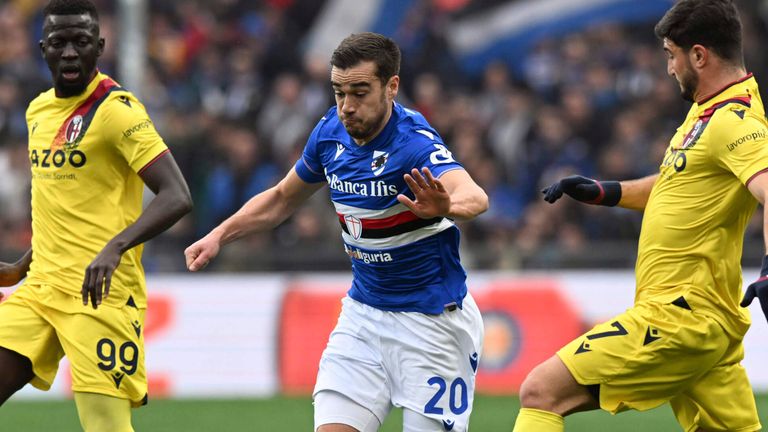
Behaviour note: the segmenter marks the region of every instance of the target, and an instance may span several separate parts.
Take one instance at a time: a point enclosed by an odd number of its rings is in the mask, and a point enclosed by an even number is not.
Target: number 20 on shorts
[[[469,406],[467,385],[461,377],[457,378],[451,382],[450,387],[442,377],[434,376],[426,382],[431,386],[438,385],[437,391],[435,394],[424,407],[424,412],[428,414],[443,415],[444,410],[437,405],[448,389],[449,403],[448,405],[451,412],[455,415],[460,415],[466,411]]]

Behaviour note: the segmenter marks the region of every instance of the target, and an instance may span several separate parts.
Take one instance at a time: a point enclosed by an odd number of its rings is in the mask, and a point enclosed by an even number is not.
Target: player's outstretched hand
[[[0,262],[0,287],[10,287],[15,285],[25,278],[31,263],[32,252],[31,248],[23,257],[16,262],[12,264]],[[0,299],[2,299],[2,295],[0,295]]]
[[[194,243],[184,251],[186,263],[188,270],[193,272],[198,271],[207,266],[210,261],[219,254],[220,244],[219,240],[208,235]]]
[[[15,285],[22,280],[26,272],[22,273],[14,264],[0,263],[0,287],[9,287]]]
[[[759,299],[761,307],[766,319],[768,319],[768,256],[763,258],[760,276],[757,280],[749,285],[740,304],[742,307],[746,307],[751,304],[755,297]]]
[[[403,178],[415,196],[415,201],[402,194],[397,196],[398,201],[407,207],[420,218],[429,219],[439,216],[447,215],[450,209],[450,196],[440,181],[433,176],[431,172],[427,167],[423,167],[420,172],[417,168],[412,169],[410,174],[405,174]]]
[[[110,291],[111,279],[114,272],[120,263],[122,254],[118,247],[110,243],[108,243],[85,270],[85,274],[81,292],[84,306],[88,304],[90,299],[91,306],[95,309],[102,303],[102,299],[108,297]]]
[[[544,200],[550,203],[557,201],[564,193],[576,200],[584,203],[611,206],[615,206],[621,200],[621,187],[619,181],[599,181],[579,175],[574,175],[562,179],[541,191],[544,195]]]
[[[11,264],[0,262],[0,287],[7,287],[15,285],[17,282],[15,277],[13,277],[15,272],[14,272]]]

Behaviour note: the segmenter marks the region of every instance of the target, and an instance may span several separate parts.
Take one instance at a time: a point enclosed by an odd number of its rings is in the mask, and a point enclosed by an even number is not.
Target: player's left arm
[[[765,316],[768,320],[768,253],[767,251],[762,261],[762,266],[759,277],[756,281],[749,285],[742,300],[741,305],[743,307],[749,306],[756,296],[760,301],[761,307]],[[763,233],[765,250],[768,251],[768,211],[765,204],[768,200],[768,172],[761,172],[753,177],[748,184],[748,188],[751,193],[763,206]]]
[[[104,140],[113,144],[116,151],[141,178],[147,187],[156,195],[135,222],[125,228],[109,241],[86,269],[82,289],[83,304],[87,305],[89,301],[95,309],[109,293],[112,275],[117,268],[124,253],[134,247],[156,236],[173,225],[192,208],[192,201],[188,187],[175,161],[155,129],[143,106],[131,94],[119,94],[116,99],[105,102],[101,109],[104,123],[111,125],[105,133]]]
[[[120,262],[122,255],[130,249],[151,239],[169,228],[192,209],[192,199],[187,185],[171,153],[167,152],[142,171],[140,175],[143,181],[155,195],[138,219],[110,240],[86,269],[82,290],[84,306],[88,304],[89,298],[94,309],[102,302],[102,287],[104,297],[108,297],[112,275]]]
[[[748,189],[751,194],[763,205],[763,232],[765,247],[768,252],[768,213],[764,210],[768,200],[768,127],[763,116],[749,111],[744,115],[736,115],[728,110],[722,109],[715,114],[711,121],[712,142],[718,144],[708,147],[713,159],[718,165],[734,174]],[[749,285],[741,302],[742,307],[749,306],[755,297],[759,298],[764,315],[768,318],[768,255],[763,255],[761,274],[756,281]]]
[[[426,219],[442,216],[457,220],[470,220],[487,210],[489,206],[488,196],[464,169],[454,169],[446,171],[439,178],[435,178],[428,167],[423,167],[420,172],[416,167],[404,175],[404,179],[414,195],[414,200],[402,194],[398,195],[397,199],[419,217]]]
[[[768,252],[768,212],[766,209],[765,205],[768,200],[768,168],[767,170],[756,175],[748,182],[748,189],[752,194],[760,203],[763,207],[763,233],[765,249]]]

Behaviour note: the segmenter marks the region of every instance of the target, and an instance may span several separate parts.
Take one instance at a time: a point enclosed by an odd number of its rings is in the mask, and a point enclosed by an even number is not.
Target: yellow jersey
[[[750,324],[749,312],[738,305],[742,296],[742,280],[740,263],[745,229],[758,203],[746,187],[754,176],[768,169],[768,124],[756,81],[750,74],[702,102],[693,104],[685,120],[671,140],[644,213],[636,269],[636,303],[648,300],[672,302],[682,295],[694,310],[699,310],[715,318],[731,335],[744,335]]]
[[[155,129],[144,107],[135,97],[104,74],[98,73],[80,96],[58,98],[52,88],[30,102],[26,115],[32,177],[31,185],[32,237],[33,258],[26,283],[47,285],[79,297],[86,268],[109,241],[138,218],[142,210],[143,181],[138,174],[169,150]],[[131,297],[138,307],[146,307],[146,289],[141,259],[142,245],[126,251],[112,278],[110,293],[104,304],[125,305]]]

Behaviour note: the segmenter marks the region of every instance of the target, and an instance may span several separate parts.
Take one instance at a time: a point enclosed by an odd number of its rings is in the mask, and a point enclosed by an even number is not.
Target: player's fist
[[[746,307],[751,304],[755,297],[759,299],[761,307],[766,319],[768,319],[768,256],[763,258],[760,278],[748,286],[744,296],[740,304],[742,307]]]
[[[197,271],[202,269],[207,266],[210,261],[219,253],[220,247],[220,243],[218,239],[213,237],[209,234],[209,235],[201,239],[190,246],[184,251],[186,265],[189,271]]]
[[[599,181],[579,175],[575,175],[564,178],[541,191],[544,195],[545,202],[553,203],[563,196],[563,192],[578,201],[590,204],[596,204],[608,206],[615,206],[619,201],[621,197],[621,187],[619,181]]]

